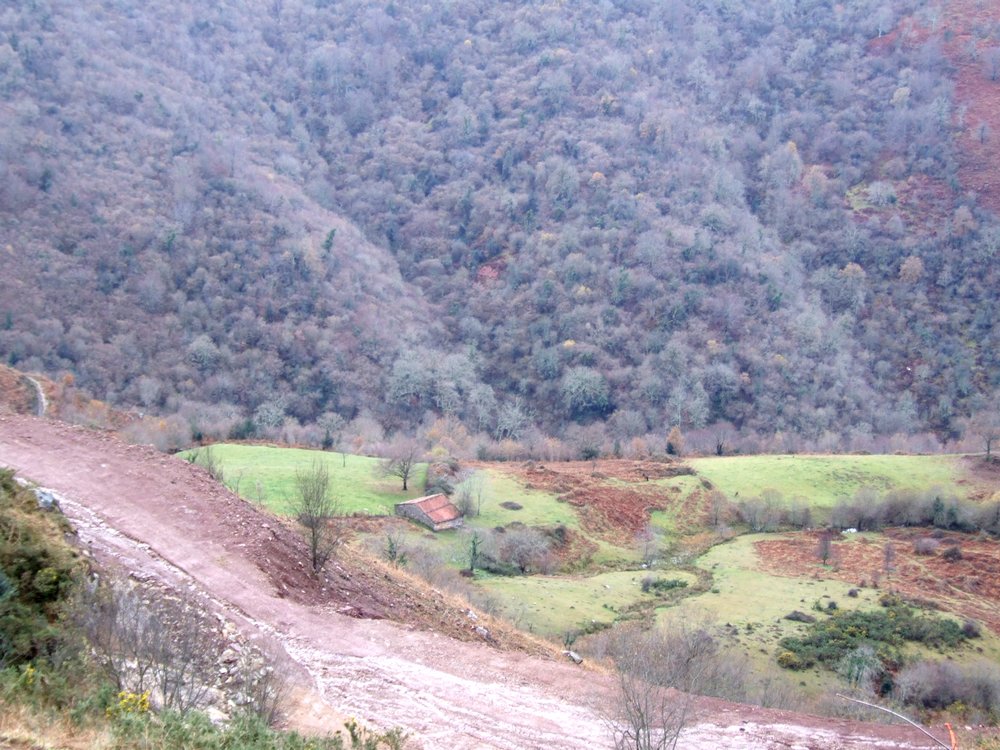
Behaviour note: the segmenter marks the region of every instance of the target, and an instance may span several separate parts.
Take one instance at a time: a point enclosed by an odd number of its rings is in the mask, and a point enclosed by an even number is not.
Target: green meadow
[[[591,628],[595,623],[612,624],[623,609],[644,599],[651,601],[655,598],[653,594],[641,592],[642,579],[651,574],[640,569],[599,574],[586,577],[554,576],[510,577],[490,576],[477,580],[480,586],[495,597],[504,615],[522,628],[547,637],[560,638],[569,630]],[[690,586],[696,583],[696,577],[689,572],[657,570],[653,575],[657,578],[682,580]]]
[[[851,609],[876,605],[881,592],[875,589],[861,589],[856,599],[847,595],[853,586],[844,582],[824,579],[822,566],[819,561],[796,578],[766,574],[759,569],[759,559],[754,546],[757,541],[781,538],[775,534],[746,534],[713,547],[698,559],[697,565],[713,574],[712,590],[703,596],[682,602],[678,607],[691,610],[691,614],[708,614],[712,619],[745,629],[778,624],[785,615],[794,610],[811,612],[817,602],[824,608],[831,599],[841,608]],[[789,625],[800,626],[787,620]]]
[[[315,460],[325,464],[329,472],[332,494],[340,501],[341,513],[358,513],[377,515],[392,514],[395,503],[422,495],[426,474],[426,465],[417,466],[410,483],[410,491],[403,493],[400,481],[394,477],[378,477],[377,470],[379,462],[377,458],[312,450],[252,445],[216,444],[210,447],[216,462],[223,468],[225,484],[245,498],[262,504],[275,513],[288,515],[296,490],[296,473],[309,470]],[[199,464],[204,462],[205,449],[200,451]],[[189,458],[194,451],[185,451],[180,457]]]
[[[787,499],[802,498],[814,509],[832,508],[840,497],[851,497],[861,488],[871,488],[881,493],[892,489],[907,489],[924,490],[938,488],[947,493],[965,496],[967,491],[960,483],[962,472],[956,456],[868,455],[804,455],[746,456],[693,458],[687,461],[698,473],[733,500],[758,496],[765,490],[776,489]]]
[[[641,591],[641,580],[649,575],[695,582],[694,574],[684,571],[640,569],[638,545],[617,546],[586,532],[575,509],[550,492],[526,487],[500,465],[477,468],[481,515],[466,519],[466,528],[436,534],[411,523],[401,537],[407,544],[430,547],[452,569],[467,565],[470,533],[477,530],[485,537],[492,529],[518,522],[530,527],[563,525],[592,542],[595,551],[576,575],[495,576],[478,572],[473,583],[492,599],[498,610],[522,628],[559,640],[566,632],[615,622],[626,608],[644,604],[655,606],[655,596]],[[960,458],[952,456],[763,456],[696,458],[686,461],[698,474],[654,480],[670,498],[667,509],[653,513],[651,523],[667,544],[692,531],[679,514],[687,497],[705,491],[705,479],[736,502],[775,489],[787,499],[798,498],[820,512],[867,486],[880,492],[906,488],[967,495],[972,486],[965,479]],[[657,618],[713,621],[727,647],[742,651],[763,669],[772,659],[776,643],[786,635],[802,632],[805,625],[783,619],[793,609],[816,615],[815,607],[825,608],[831,600],[841,609],[878,607],[879,589],[860,589],[857,596],[848,596],[851,585],[827,578],[819,561],[793,578],[762,573],[753,543],[766,536],[745,534],[710,548],[694,564],[712,574],[711,590],[658,609]],[[406,494],[397,478],[378,476],[378,458],[309,450],[230,444],[212,446],[213,457],[222,467],[228,487],[280,514],[288,514],[295,491],[296,472],[308,469],[315,460],[325,463],[343,512],[391,516],[396,502],[424,494],[427,466],[419,466]],[[375,551],[384,547],[384,534],[372,534],[366,543]],[[988,653],[998,652],[997,639],[991,636],[981,642]]]
[[[485,474],[483,500],[479,516],[473,519],[476,525],[486,527],[504,526],[512,522],[520,522],[530,526],[551,525],[561,524],[575,530],[579,528],[579,519],[573,507],[563,502],[558,501],[555,495],[540,490],[528,489],[506,474],[486,469],[480,470]],[[521,505],[521,509],[513,510],[503,507],[502,503],[511,501]]]
[[[746,534],[713,547],[697,561],[697,566],[712,572],[712,590],[702,595],[681,600],[676,606],[658,611],[658,619],[663,622],[678,620],[709,623],[727,649],[741,653],[762,673],[776,668],[774,660],[779,641],[786,636],[803,635],[809,630],[806,624],[784,618],[796,610],[820,619],[827,618],[831,601],[837,610],[878,610],[884,589],[868,587],[863,588],[825,576],[826,569],[818,560],[801,571],[798,577],[772,575],[761,570],[759,557],[754,546],[757,541],[781,538],[775,534]],[[1000,656],[1000,638],[985,629],[982,637],[965,649],[948,653],[948,658],[961,662],[987,658],[995,660]],[[794,673],[809,692],[817,693],[828,687],[829,679],[821,668]],[[906,652],[913,657],[941,658],[943,654],[910,644]],[[850,543],[881,542],[881,534],[854,534]],[[853,589],[857,596],[848,594]]]

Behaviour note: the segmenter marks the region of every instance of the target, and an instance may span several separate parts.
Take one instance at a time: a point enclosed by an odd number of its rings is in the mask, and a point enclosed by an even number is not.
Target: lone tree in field
[[[990,404],[972,417],[968,423],[968,430],[979,436],[982,441],[985,451],[985,461],[992,461],[991,451],[994,444],[1000,440],[1000,407],[997,403],[997,398],[1000,398],[1000,394],[995,394]]]
[[[823,531],[818,538],[817,543],[816,555],[821,561],[823,565],[827,565],[832,555],[833,550],[832,545],[832,534]]]
[[[388,446],[385,458],[380,462],[378,471],[381,476],[389,476],[396,477],[402,480],[402,491],[408,491],[408,482],[416,468],[417,464],[422,460],[424,452],[419,441],[413,438],[401,438],[395,440]]]
[[[292,506],[293,515],[306,530],[310,553],[311,565],[314,573],[319,573],[333,554],[339,541],[339,532],[333,521],[339,510],[339,501],[331,494],[329,473],[326,464],[315,459],[309,468],[296,470],[296,493]]]
[[[469,575],[474,574],[476,568],[478,564],[482,544],[483,540],[477,531],[474,530],[470,538],[469,551]]]
[[[485,492],[485,476],[483,472],[475,471],[465,474],[457,489],[457,495],[454,502],[464,516],[471,517],[480,515]]]

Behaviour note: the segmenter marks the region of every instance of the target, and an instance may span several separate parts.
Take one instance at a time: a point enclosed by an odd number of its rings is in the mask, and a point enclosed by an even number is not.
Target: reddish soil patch
[[[1000,458],[992,457],[988,463],[983,456],[965,456],[962,461],[963,467],[968,479],[960,481],[960,484],[972,483],[976,487],[968,492],[968,498],[977,501],[988,501],[1000,499]]]
[[[665,496],[661,493],[636,491],[632,489],[581,486],[564,495],[562,499],[579,509],[582,526],[590,533],[605,537],[612,541],[620,541],[624,538],[632,539],[647,525],[652,510],[661,510],[666,507]]]
[[[978,621],[1000,635],[1000,542],[949,532],[938,540],[940,545],[934,555],[918,555],[914,553],[914,541],[930,535],[925,529],[892,529],[885,532],[883,542],[871,542],[865,539],[834,541],[832,545],[832,567],[823,567],[817,557],[819,532],[812,532],[757,542],[755,547],[760,557],[762,570],[775,575],[798,577],[811,573],[817,577],[832,578],[861,586],[879,586],[913,600],[921,600],[949,612]],[[891,543],[895,551],[891,572],[885,572],[885,543]],[[961,559],[950,561],[941,556],[945,549],[957,545],[961,551]]]
[[[543,465],[532,462],[503,468],[531,489],[538,489],[557,494],[560,500],[577,508],[583,527],[590,533],[614,543],[628,542],[647,525],[651,511],[667,509],[672,501],[667,488],[649,482],[656,479],[693,473],[690,468],[679,462],[605,460],[593,462],[567,462]]]
[[[954,111],[963,113],[954,120],[960,183],[964,189],[975,192],[980,205],[1000,214],[1000,180],[996,175],[995,165],[1000,161],[1000,75],[996,74],[992,50],[998,46],[989,31],[1000,21],[1000,5],[979,0],[951,0],[941,6],[940,26],[934,31],[923,26],[914,18],[904,18],[894,30],[868,43],[873,54],[885,53],[898,45],[916,48],[934,37],[942,40],[941,49],[952,66],[951,76],[955,84],[953,99]],[[936,227],[933,222],[951,218],[952,192],[945,184],[925,179],[916,183],[913,178],[898,186],[899,203],[918,224],[932,230]],[[961,233],[968,230],[959,226],[952,230]],[[930,213],[920,216],[924,208]]]
[[[565,571],[572,571],[582,563],[586,564],[598,550],[598,545],[579,533],[567,528],[563,528],[558,537],[554,546],[554,553],[560,562],[560,568]]]
[[[21,373],[6,366],[0,366],[0,409],[5,409],[17,414],[33,414],[35,407],[35,397],[34,390]]]
[[[992,81],[988,61],[990,47],[996,47],[996,42],[976,32],[992,28],[1000,19],[1000,5],[976,0],[951,0],[945,7],[945,30],[951,36],[944,48],[955,67],[955,82],[954,105],[966,108],[963,127],[958,137],[959,177],[963,186],[976,192],[980,203],[995,212],[1000,212],[1000,180],[997,176],[995,167],[1000,160],[1000,78]],[[986,133],[981,132],[981,125],[986,125]]]

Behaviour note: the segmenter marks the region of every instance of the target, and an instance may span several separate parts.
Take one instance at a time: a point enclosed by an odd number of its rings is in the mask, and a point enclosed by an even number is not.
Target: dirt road
[[[322,589],[310,591],[301,540],[275,520],[229,493],[200,469],[148,448],[125,445],[112,435],[29,417],[0,415],[0,464],[14,468],[18,475],[60,493],[63,510],[77,528],[82,543],[99,559],[119,564],[140,578],[154,577],[199,597],[233,621],[245,636],[265,648],[303,689],[291,722],[308,729],[336,729],[342,717],[353,716],[381,728],[401,727],[411,735],[410,748],[465,750],[586,749],[610,747],[610,737],[602,715],[614,687],[606,676],[565,663],[496,650],[483,643],[466,642],[384,620],[348,616],[374,607],[360,586],[351,589],[352,572],[342,571]],[[699,699],[699,717],[685,732],[682,746],[693,750],[725,747],[733,750],[765,748],[921,748],[933,746],[907,728],[876,726],[818,718]]]

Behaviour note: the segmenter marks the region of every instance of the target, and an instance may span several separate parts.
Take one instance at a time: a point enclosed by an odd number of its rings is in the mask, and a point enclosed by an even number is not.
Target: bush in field
[[[687,588],[688,582],[680,579],[671,579],[655,578],[652,576],[645,576],[641,583],[641,590],[645,593],[653,592],[654,593],[665,593],[669,591],[682,588]]]
[[[955,648],[969,637],[959,624],[951,620],[924,614],[895,597],[884,597],[882,609],[873,611],[836,611],[827,619],[812,624],[804,637],[785,637],[778,643],[781,649],[796,656],[797,660],[786,659],[788,668],[803,669],[819,664],[832,668],[858,649],[870,646],[885,669],[892,669],[901,663],[900,649],[906,640],[937,648]]]
[[[951,562],[955,562],[964,558],[960,547],[956,544],[947,547],[942,554],[942,559]]]
[[[940,546],[940,541],[930,537],[921,537],[923,538],[916,539],[913,544],[913,552],[918,555],[929,556],[934,555]]]
[[[967,666],[944,661],[932,661],[924,660],[905,667],[899,672],[895,680],[894,695],[902,704],[930,710],[958,709],[960,714],[970,710],[979,713],[981,720],[994,721],[1000,718],[1000,676],[996,672],[995,665],[985,662],[981,662]]]
[[[863,644],[845,654],[836,665],[836,671],[847,684],[856,688],[871,688],[877,680],[885,674],[884,665],[873,647],[868,644]]]
[[[548,537],[539,530],[530,528],[511,528],[496,536],[496,546],[498,559],[502,562],[516,567],[522,575],[534,572],[550,570],[554,564],[551,553],[551,543]]]

